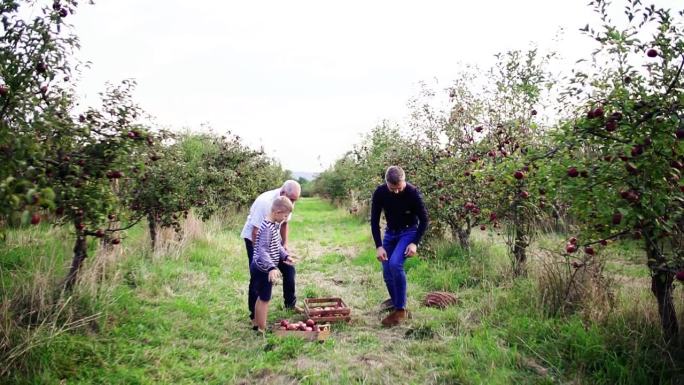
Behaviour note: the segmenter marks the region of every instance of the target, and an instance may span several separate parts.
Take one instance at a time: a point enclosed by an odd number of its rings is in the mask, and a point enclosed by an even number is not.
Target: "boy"
[[[257,298],[255,306],[255,317],[254,321],[256,329],[263,333],[265,331],[269,302],[271,298],[273,282],[281,276],[277,265],[281,262],[290,265],[295,264],[283,246],[279,228],[281,223],[287,219],[293,209],[293,205],[290,199],[285,196],[280,196],[273,201],[270,212],[262,222],[259,228],[254,246],[254,254],[250,269],[250,285],[254,288]]]

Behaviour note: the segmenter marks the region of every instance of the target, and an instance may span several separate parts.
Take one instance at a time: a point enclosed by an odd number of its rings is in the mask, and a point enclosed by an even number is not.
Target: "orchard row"
[[[517,275],[525,274],[526,251],[535,232],[559,223],[569,224],[569,240],[557,248],[576,269],[600,255],[601,248],[611,242],[634,238],[643,247],[645,264],[652,275],[652,290],[657,300],[665,334],[670,337],[677,334],[677,321],[672,300],[673,278],[683,278],[684,183],[681,179],[684,160],[684,83],[681,76],[684,63],[683,15],[629,1],[624,9],[627,27],[612,25],[609,6],[602,0],[591,3],[602,22],[598,31],[586,25],[582,30],[594,44],[588,61],[577,63],[570,74],[559,76],[549,72],[555,54],[541,55],[537,50],[508,52],[497,56],[497,63],[487,71],[468,70],[443,93],[427,89],[413,101],[410,127],[380,126],[318,178],[316,190],[334,200],[354,199],[356,204],[367,204],[374,188],[381,183],[384,169],[394,163],[406,168],[409,180],[422,190],[429,211],[433,236],[448,232],[466,248],[473,229],[493,229],[505,236]]]

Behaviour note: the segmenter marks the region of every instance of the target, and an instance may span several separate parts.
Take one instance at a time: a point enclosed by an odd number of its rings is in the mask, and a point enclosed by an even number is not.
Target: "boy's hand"
[[[270,283],[274,283],[277,279],[279,279],[281,275],[279,270],[278,269],[274,269],[270,271],[269,270],[268,277]]]
[[[376,252],[377,256],[377,259],[382,262],[383,261],[387,261],[387,254],[385,249],[383,248],[385,247],[379,246],[381,247],[378,247]]]
[[[298,259],[296,259],[291,255],[284,259],[283,262],[284,263],[288,265],[293,266],[298,262]]]

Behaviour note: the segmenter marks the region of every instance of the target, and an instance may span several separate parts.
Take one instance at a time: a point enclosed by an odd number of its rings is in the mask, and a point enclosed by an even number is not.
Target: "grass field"
[[[193,241],[169,255],[144,251],[147,244],[143,230],[130,231],[123,254],[93,257],[74,301],[65,305],[73,319],[95,313],[98,318],[67,331],[45,329],[21,358],[25,362],[0,381],[21,384],[501,384],[683,384],[680,352],[663,347],[654,303],[648,290],[648,275],[636,256],[621,257],[620,249],[608,250],[606,267],[614,293],[611,309],[597,305],[560,316],[549,311],[539,296],[545,268],[533,259],[529,278],[512,280],[502,240],[479,231],[470,254],[446,243],[433,244],[436,256],[410,259],[406,264],[412,319],[397,328],[381,328],[379,305],[387,296],[371,240],[368,223],[313,197],[298,202],[291,227],[291,247],[302,258],[297,267],[297,291],[300,305],[305,297],[340,296],[352,307],[353,321],[345,325],[335,325],[330,339],[320,344],[294,338],[262,337],[250,329],[246,310],[247,258],[239,232],[243,219],[241,215],[218,222],[195,224]],[[11,232],[0,255],[4,316],[11,317],[9,301],[21,291],[36,293],[36,283],[21,289],[21,280],[44,275],[42,288],[51,288],[69,260],[68,234],[45,228]],[[445,310],[421,307],[421,299],[429,290],[449,290],[459,295],[460,303]],[[282,308],[282,286],[275,287],[269,320],[302,318]],[[674,292],[682,315],[681,288]],[[553,236],[539,241],[554,244]]]

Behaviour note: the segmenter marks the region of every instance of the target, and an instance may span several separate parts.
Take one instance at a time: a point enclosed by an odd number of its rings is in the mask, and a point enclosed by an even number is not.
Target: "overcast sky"
[[[93,62],[81,77],[80,94],[91,103],[107,81],[114,82],[133,77],[138,83],[134,99],[161,124],[169,128],[198,130],[206,123],[217,132],[232,131],[254,147],[262,146],[286,168],[295,171],[322,171],[383,119],[401,122],[408,116],[407,101],[416,94],[419,82],[437,78],[444,87],[457,75],[460,63],[490,65],[494,53],[511,49],[526,49],[532,41],[548,47],[561,27],[565,29],[563,42],[557,48],[571,63],[595,47],[576,30],[595,18],[584,0],[374,1],[320,1],[99,0],[95,5],[82,4],[71,20],[81,41],[80,59]],[[661,5],[676,5],[676,1],[659,1]]]

